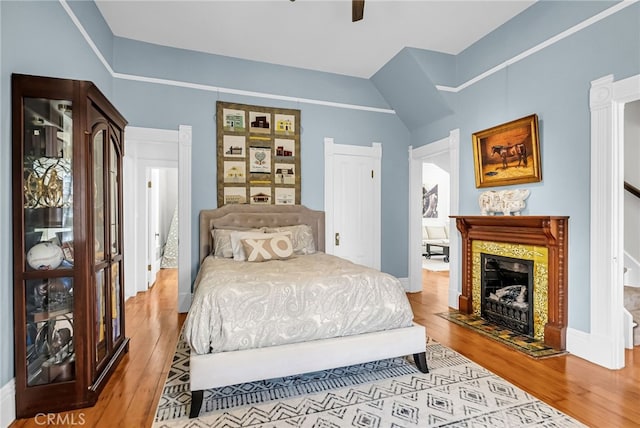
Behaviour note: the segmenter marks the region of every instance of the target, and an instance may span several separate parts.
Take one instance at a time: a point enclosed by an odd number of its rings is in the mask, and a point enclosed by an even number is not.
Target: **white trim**
[[[408,292],[417,292],[422,291],[422,165],[429,158],[444,153],[449,153],[450,175],[450,213],[454,216],[459,210],[459,129],[451,130],[448,137],[422,146],[415,149],[409,145],[409,222],[409,287]],[[449,297],[448,302],[450,307],[458,308],[458,298],[461,288],[459,284],[460,280],[460,238],[454,220],[450,219],[449,229],[450,233],[450,242]]]
[[[9,427],[16,417],[15,409],[16,407],[15,399],[16,401],[15,392],[15,379],[12,379],[4,385],[2,387],[0,390],[0,426],[5,427]]]
[[[203,84],[199,84],[169,79],[154,78],[120,73],[113,73],[114,78],[126,80],[141,81],[147,83],[152,83],[200,90],[219,93],[224,93],[245,96],[260,98],[266,98],[292,102],[327,106],[341,108],[367,111],[391,114],[395,114],[394,110],[390,109],[327,101],[281,95],[237,89],[227,88]]]
[[[395,110],[373,107],[304,98],[300,98],[267,93],[241,90],[167,79],[155,78],[115,72],[108,63],[65,0],[58,0],[91,48],[113,78],[182,87],[220,93],[226,93],[261,98],[266,98],[300,103],[320,105],[332,107],[367,111],[391,114],[395,114]],[[436,90],[456,93],[511,65],[516,63],[586,28],[635,3],[640,0],[624,0],[580,23],[499,64],[456,87],[441,85],[435,85]]]
[[[334,254],[335,249],[334,238],[334,223],[335,219],[334,212],[335,207],[334,200],[334,154],[343,155],[367,157],[373,159],[375,163],[374,172],[374,184],[373,216],[372,220],[375,227],[374,227],[372,239],[373,243],[373,268],[381,270],[381,174],[382,144],[375,142],[368,146],[360,146],[341,144],[335,144],[333,138],[324,137],[324,159],[325,163],[324,178],[324,188],[325,228],[325,252],[329,254]]]
[[[624,149],[624,103],[640,99],[640,74],[615,83],[613,75],[609,75],[591,82],[590,97],[591,123],[591,181],[590,234],[590,332],[587,337],[590,342],[584,349],[571,349],[569,337],[567,343],[569,352],[587,352],[585,358],[611,369],[618,369],[624,367],[625,363],[624,317],[623,312],[623,235],[624,227],[623,216],[624,210],[623,195],[624,167],[623,163]]]
[[[77,17],[73,12],[71,8],[68,4],[66,0],[59,0],[61,5],[83,37],[98,58],[104,66],[109,73],[113,76],[114,71],[106,59],[102,54],[97,46],[93,41],[88,33]]]
[[[179,226],[179,236],[178,263],[179,267],[178,278],[178,311],[182,313],[188,312],[191,302],[191,260],[192,200],[192,178],[191,174],[192,170],[192,126],[180,125],[179,128],[179,189],[178,194],[179,206],[178,210]]]
[[[516,63],[580,31],[616,13],[637,2],[639,0],[624,0],[611,7],[589,18],[550,38],[499,64],[456,87],[440,85],[435,85],[437,90],[448,92],[452,92],[456,93],[482,80],[487,77]]]

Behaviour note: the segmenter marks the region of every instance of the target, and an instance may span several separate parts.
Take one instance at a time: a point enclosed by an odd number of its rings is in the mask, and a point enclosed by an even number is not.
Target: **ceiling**
[[[160,0],[96,0],[96,4],[115,36],[168,46],[289,66],[366,78],[370,78],[405,46],[452,54],[457,54],[534,3],[535,0],[448,0],[444,1],[422,0],[366,0],[363,21],[351,22],[351,0],[199,0]]]

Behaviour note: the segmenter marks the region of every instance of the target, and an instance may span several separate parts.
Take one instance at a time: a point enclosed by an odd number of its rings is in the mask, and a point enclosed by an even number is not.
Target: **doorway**
[[[443,221],[447,222],[450,233],[449,240],[449,289],[448,306],[454,308],[458,308],[458,296],[460,292],[460,238],[453,220],[448,218],[449,214],[458,214],[459,200],[458,188],[459,176],[459,129],[450,132],[448,137],[417,148],[409,147],[409,156],[410,160],[409,171],[410,175],[409,216],[409,277],[408,292],[422,292],[422,272],[423,246],[422,242],[423,232],[423,164],[428,163],[436,163],[443,159],[448,159],[449,179],[449,197],[448,206],[443,209],[448,213]],[[438,206],[441,211],[443,202],[439,201]]]
[[[147,168],[146,174],[147,180],[147,192],[145,212],[145,216],[147,227],[147,247],[146,251],[147,257],[147,278],[146,282],[147,288],[151,288],[155,282],[157,274],[161,268],[177,268],[177,239],[169,241],[172,223],[176,224],[178,201],[178,167],[158,168]],[[168,253],[174,253],[172,263],[168,262]],[[175,244],[175,249],[171,246]]]
[[[148,173],[153,169],[171,168],[177,170],[179,191],[178,202],[181,218],[179,234],[181,242],[189,242],[191,229],[190,214],[191,210],[190,171],[191,160],[190,147],[191,142],[190,127],[181,125],[179,131],[133,127],[129,126],[125,129],[126,148],[123,160],[124,208],[123,215],[125,231],[124,237],[125,265],[125,299],[134,296],[139,292],[147,291],[148,259],[147,203]],[[179,279],[178,304],[182,312],[187,310],[191,301],[191,274],[190,245],[181,245],[179,249]]]
[[[422,190],[423,194],[422,213],[423,238],[428,240],[423,242],[423,269],[442,272],[449,272],[449,249],[448,240],[452,232],[449,228],[450,202],[450,162],[448,150],[439,154],[429,156],[423,164],[422,177]]]

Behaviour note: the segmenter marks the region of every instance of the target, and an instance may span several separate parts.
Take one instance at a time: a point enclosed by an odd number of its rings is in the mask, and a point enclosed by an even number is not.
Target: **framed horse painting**
[[[472,134],[476,185],[477,188],[509,185],[541,181],[540,153],[537,115],[534,114],[478,132]]]

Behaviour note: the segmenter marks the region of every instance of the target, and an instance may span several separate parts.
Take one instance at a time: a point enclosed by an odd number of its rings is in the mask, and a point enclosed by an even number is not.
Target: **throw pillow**
[[[287,232],[291,233],[291,238],[293,246],[293,250],[295,254],[302,255],[312,254],[316,252],[316,250],[313,232],[310,226],[305,224],[298,224],[300,225],[284,226],[272,228],[267,228],[266,232]]]
[[[290,258],[293,254],[293,245],[288,235],[281,235],[268,238],[252,238],[242,239],[241,242],[248,262],[260,262],[272,260],[280,260]]]

